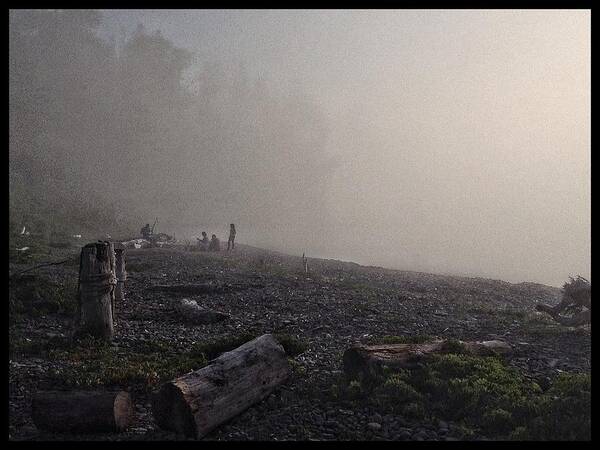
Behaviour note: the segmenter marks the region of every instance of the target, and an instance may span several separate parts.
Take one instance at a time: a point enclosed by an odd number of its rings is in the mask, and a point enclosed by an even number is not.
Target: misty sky
[[[233,71],[243,71],[278,92],[302,92],[324,113],[327,139],[323,151],[336,162],[323,193],[330,212],[321,235],[278,237],[271,246],[292,252],[401,269],[487,277],[516,282],[532,281],[561,286],[570,274],[590,277],[591,214],[590,121],[591,106],[590,11],[567,11],[356,10],[265,11],[105,10],[99,34],[119,47],[141,22],[150,33],[156,30],[179,47],[192,51],[193,63],[187,70],[189,84],[194,85],[194,73],[210,61],[219,61]],[[243,243],[268,246],[269,238],[238,223],[238,240]]]

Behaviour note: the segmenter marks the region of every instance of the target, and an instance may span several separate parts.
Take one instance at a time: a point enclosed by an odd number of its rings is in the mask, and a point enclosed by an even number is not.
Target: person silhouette
[[[231,246],[232,251],[234,248],[234,242],[236,234],[235,224],[230,224],[230,232],[228,240],[228,245],[227,250],[229,251]]]
[[[218,238],[217,238],[215,234],[213,234],[209,245],[209,251],[216,251],[216,252],[220,251],[220,242]]]

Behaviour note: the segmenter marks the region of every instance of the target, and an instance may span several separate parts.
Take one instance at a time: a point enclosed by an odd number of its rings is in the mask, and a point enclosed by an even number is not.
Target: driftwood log
[[[431,342],[418,344],[404,344],[360,345],[347,349],[343,356],[344,371],[351,378],[374,376],[381,373],[384,366],[391,369],[414,368],[427,356],[433,354],[442,354],[450,352],[456,348],[456,341],[440,340],[435,340]],[[462,352],[469,354],[482,356],[511,353],[510,345],[502,341],[492,340],[494,341],[470,342],[458,341]]]
[[[153,400],[153,414],[156,422],[161,428],[178,432],[186,436],[200,439],[216,427],[263,399],[278,385],[288,378],[291,370],[284,349],[271,334],[266,334],[246,343],[234,350],[223,354],[211,362],[208,366],[183,376],[163,385]]]
[[[113,246],[111,242],[99,242],[86,245],[81,250],[79,274],[79,280],[78,327],[77,334],[88,334],[106,340],[111,340],[114,332],[112,307],[114,302],[114,290],[116,283],[115,270],[115,260]]]
[[[89,433],[102,432],[120,432],[128,428],[132,422],[134,417],[133,405],[129,394],[125,391],[111,392],[69,391],[40,391],[34,395],[32,403],[32,418],[37,428],[48,431]]]
[[[591,283],[583,277],[579,276],[575,278],[570,277],[570,281],[563,285],[561,301],[557,305],[553,306],[542,304],[536,305],[536,310],[548,313],[554,320],[562,325],[576,327],[591,324]]]
[[[217,322],[228,319],[229,315],[225,313],[217,311],[201,308],[196,301],[184,298],[177,302],[175,308],[176,310],[186,322],[196,324],[208,324]]]

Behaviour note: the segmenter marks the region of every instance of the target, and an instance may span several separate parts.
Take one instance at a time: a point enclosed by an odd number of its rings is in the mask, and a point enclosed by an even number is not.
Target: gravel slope
[[[513,284],[501,281],[396,271],[331,260],[309,259],[309,275],[303,273],[302,258],[239,245],[234,252],[215,254],[183,251],[179,249],[148,249],[128,250],[126,256],[129,275],[125,302],[118,306],[114,345],[133,352],[141,340],[169,341],[175,348],[185,348],[197,342],[212,341],[249,331],[258,333],[279,332],[296,336],[307,344],[307,350],[295,358],[298,364],[291,379],[266,399],[209,434],[207,440],[338,440],[345,439],[450,440],[462,437],[453,424],[410,422],[399,416],[381,415],[376,410],[348,410],[331,400],[327,394],[341,372],[341,355],[352,344],[388,335],[426,334],[463,339],[504,339],[516,348],[509,362],[543,384],[562,371],[591,371],[590,331],[566,329],[553,325],[534,310],[537,302],[556,303],[561,295],[559,289],[532,283]],[[152,419],[148,395],[136,392],[136,423],[130,431],[117,435],[76,436],[40,433],[30,420],[31,394],[37,389],[53,387],[46,373],[58,363],[40,358],[22,356],[9,361],[9,439],[87,439],[110,440],[145,439],[181,439],[176,435],[156,429]],[[171,306],[180,296],[152,290],[153,284],[209,283],[219,288],[213,294],[185,295],[202,305],[229,313],[232,319],[216,324],[193,326],[183,324]],[[49,314],[43,317],[11,321],[11,334],[41,340],[61,333],[68,334],[70,317]],[[77,278],[77,265],[72,264],[41,268],[35,271],[60,281]],[[27,267],[11,264],[11,271]]]

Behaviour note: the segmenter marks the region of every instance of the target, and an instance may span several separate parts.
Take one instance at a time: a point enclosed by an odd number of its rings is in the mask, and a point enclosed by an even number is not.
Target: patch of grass
[[[463,354],[467,353],[467,350],[465,344],[455,339],[449,339],[444,342],[443,347],[443,352],[451,354]]]
[[[466,428],[479,431],[487,436],[503,439],[590,440],[591,424],[590,420],[591,402],[590,390],[591,376],[584,374],[562,374],[545,393],[536,383],[530,381],[497,357],[479,357],[462,354],[459,342],[456,348],[450,347],[447,354],[433,355],[426,359],[424,364],[410,370],[385,371],[380,377],[368,382],[355,380],[343,380],[332,389],[332,396],[342,401],[375,407],[383,413],[394,413],[417,419],[440,419],[463,423]]]
[[[192,348],[191,352],[198,355],[203,355],[208,361],[216,358],[223,353],[230,351],[258,337],[258,334],[244,333],[242,335],[230,336],[215,341],[195,344]]]
[[[26,274],[9,279],[9,313],[13,316],[17,316],[23,314],[34,316],[50,313],[74,314],[77,308],[77,287],[75,282],[70,280],[59,282],[50,279],[46,277],[32,274]]]
[[[225,352],[233,350],[242,345],[260,336],[262,333],[245,333],[240,335],[227,337],[216,341],[206,343],[196,344],[191,351],[197,354],[202,354],[210,361]],[[289,357],[294,357],[306,350],[306,344],[302,341],[288,334],[280,333],[272,334],[280,344],[281,344]]]
[[[36,339],[29,339],[13,335],[9,337],[9,357],[22,356],[31,356],[44,357],[48,356],[51,350],[70,348],[70,342],[68,338],[56,337],[44,340]]]
[[[90,386],[125,386],[137,389],[148,390],[157,386],[162,383],[182,375],[190,371],[199,369],[207,365],[206,357],[190,352],[175,353],[166,351],[161,344],[157,344],[154,348],[146,342],[143,346],[141,352],[135,353],[128,352],[92,338],[85,338],[76,342],[69,348],[52,349],[48,353],[49,357],[66,365],[65,369],[52,369],[47,376],[55,383],[69,387]]]
[[[273,335],[283,347],[289,357],[294,357],[306,351],[307,347],[306,343],[289,334],[277,333]]]

